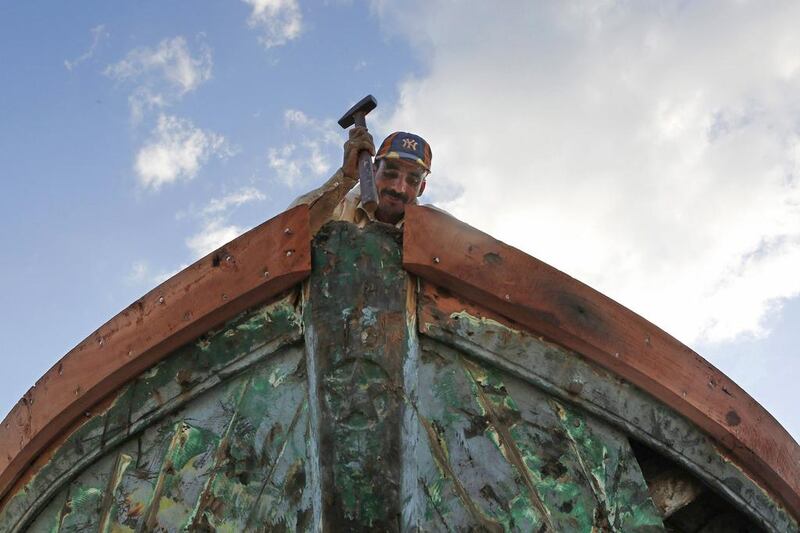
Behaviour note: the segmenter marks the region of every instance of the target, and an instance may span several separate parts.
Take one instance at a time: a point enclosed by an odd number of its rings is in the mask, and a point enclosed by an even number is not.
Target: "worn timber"
[[[0,531],[38,530],[59,531],[149,531],[153,530],[176,531],[193,524],[240,530],[250,523],[294,523],[305,520],[310,504],[303,496],[307,421],[305,365],[302,347],[302,320],[295,306],[299,296],[295,293],[247,314],[181,348],[118,391],[111,401],[86,415],[84,421],[55,448],[44,464],[6,502],[0,514]]]
[[[271,219],[203,258],[145,295],[93,333],[48,370],[13,408],[0,427],[0,497],[4,496],[11,485],[46,447],[96,403],[179,347],[257,303],[262,302],[295,285],[307,276],[310,269],[309,220],[307,206],[298,206]]]
[[[363,230],[344,222],[330,223],[316,236],[312,262],[313,269],[307,293],[306,324],[307,352],[313,368],[314,405],[320,450],[321,513],[330,531],[399,531],[401,511],[401,425],[403,402],[403,364],[407,344],[405,278],[401,258],[400,231],[388,226],[372,225]]]
[[[404,234],[404,267],[411,272],[518,323],[524,328],[579,353],[644,390],[688,419],[710,435],[747,470],[760,479],[792,509],[796,517],[800,515],[800,447],[774,418],[737,385],[707,361],[662,330],[605,296],[554,268],[475,229],[468,226],[440,211],[419,207],[407,208]]]
[[[765,529],[776,531],[796,531],[797,523],[791,514],[726,454],[720,452],[718,444],[679,414],[636,387],[578,354],[524,331],[522,326],[483,308],[457,298],[447,291],[427,283],[421,283],[418,301],[419,328],[424,337],[434,339],[492,367],[500,369],[542,391],[552,400],[566,403],[603,421],[684,468],[676,472],[691,472],[691,476],[674,474],[686,481],[693,493],[698,485],[711,487],[734,503],[736,507]],[[655,488],[652,478],[647,480],[652,492]],[[659,504],[664,499],[655,494]],[[642,463],[642,456],[637,456],[637,462]]]
[[[0,506],[0,531],[634,531],[798,531],[791,487],[800,465],[791,461],[798,445],[775,431],[756,444],[776,443],[789,459],[766,454],[759,466],[728,446],[742,434],[709,429],[691,411],[716,399],[714,390],[684,405],[663,395],[668,379],[685,380],[684,357],[658,329],[560,273],[440,213],[411,208],[404,230],[377,223],[360,228],[345,222],[329,222],[311,239],[305,207],[285,213],[201,261],[193,274],[182,273],[142,301],[169,294],[161,305],[175,307],[165,315],[145,312],[139,324],[117,318],[99,330],[122,333],[102,336],[102,349],[74,351],[66,358],[71,377],[99,396],[74,395],[80,416],[66,417],[77,408],[60,396],[63,382],[51,377],[35,392],[33,408],[54,393],[58,408],[47,411],[60,429],[0,428],[7,489]],[[642,357],[660,357],[658,372],[633,356],[630,334],[645,326],[652,347]],[[187,329],[156,322],[197,304],[197,315],[214,317]],[[72,373],[128,346],[141,346],[130,361],[113,358],[101,373]],[[746,415],[766,416],[762,408],[734,399],[724,405]],[[701,365],[718,384],[753,402],[707,363]],[[600,352],[625,345],[619,362],[607,365]],[[770,429],[775,420],[743,421],[736,425]],[[228,256],[245,280],[234,282],[236,270],[220,275]],[[571,316],[576,298],[586,313]],[[764,476],[773,461],[785,468]],[[21,446],[10,446],[11,438],[22,437]],[[263,281],[278,272],[281,282]]]

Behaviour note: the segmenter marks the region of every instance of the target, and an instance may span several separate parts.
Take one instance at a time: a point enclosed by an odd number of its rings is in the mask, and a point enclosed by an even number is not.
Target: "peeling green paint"
[[[133,456],[123,453],[119,453],[104,493],[103,500],[100,510],[100,517],[98,527],[98,531],[104,533],[111,531],[115,521],[114,517],[118,514],[119,510],[115,496],[125,473],[133,460]]]
[[[289,421],[272,420],[279,426],[272,431],[273,438],[279,438],[296,412],[301,413],[295,425],[291,453],[282,457],[302,465],[305,460],[305,369],[302,350],[281,348],[300,339],[302,324],[293,303],[294,295],[246,314],[177,351],[122,390],[106,410],[77,428],[50,460],[0,511],[0,531],[15,531],[38,510],[40,515],[27,528],[36,531],[64,531],[74,523],[81,524],[78,530],[141,531],[147,519],[169,523],[168,531],[196,515],[196,501],[211,473],[221,437],[233,418],[240,422],[235,429],[254,440],[270,433],[268,410],[289,408]],[[247,416],[235,414],[245,382],[255,384],[250,388],[273,405],[251,406]],[[270,463],[248,465],[257,473],[270,468]],[[157,488],[162,494],[157,505],[151,501]],[[67,486],[63,484],[76,472],[81,476]],[[180,445],[167,454],[174,437]],[[60,500],[61,506],[38,504]],[[253,445],[240,455],[250,455]],[[83,505],[92,496],[91,505]],[[251,489],[257,494],[259,484]]]
[[[618,464],[597,451],[610,447],[618,450],[614,457],[626,454],[635,466],[626,438],[607,430],[596,441],[588,434],[579,442],[570,441],[562,420],[556,415],[546,395],[521,385],[516,379],[467,359],[450,348],[422,338],[421,391],[430,390],[430,396],[421,396],[419,408],[428,428],[430,457],[421,452],[420,463],[436,466],[423,468],[423,480],[430,503],[427,515],[429,529],[444,520],[456,530],[487,518],[506,531],[663,531],[660,518],[651,502],[641,473],[627,467],[621,472]],[[581,461],[588,461],[594,469],[593,474],[604,479],[621,476],[629,490],[610,493],[597,497],[580,468]],[[615,522],[608,522],[606,508],[616,509]],[[513,396],[508,384],[513,382],[521,398]],[[463,514],[473,518],[465,522]],[[494,529],[488,523],[483,528]]]
[[[329,224],[317,234],[312,252],[313,273],[304,289],[303,314],[296,308],[297,294],[251,311],[178,350],[120,390],[107,408],[75,429],[43,468],[13,495],[0,512],[0,531],[92,531],[115,532],[170,531],[597,531],[644,532],[665,530],[625,434],[580,402],[577,393],[563,394],[552,382],[579,383],[587,391],[600,382],[606,395],[624,390],[629,401],[640,401],[622,382],[578,361],[578,357],[492,320],[459,313],[427,312],[432,321],[417,328],[417,313],[431,302],[416,302],[413,287],[402,268],[400,232],[378,223],[363,229],[341,222]],[[683,427],[669,419],[669,427]],[[666,408],[655,415],[667,417]]]
[[[111,511],[104,527],[106,531],[164,531],[197,530],[240,531],[262,526],[290,531],[306,531],[310,502],[305,493],[305,474],[307,431],[304,364],[301,350],[292,349],[256,367],[249,373],[234,379],[211,394],[203,395],[124,445],[121,453],[128,465],[123,469],[108,456],[84,472],[69,488],[70,493],[86,489],[87,480],[97,480],[90,488],[111,491]],[[95,524],[100,506],[82,507],[82,524]],[[51,520],[45,511],[33,525],[34,529]],[[277,374],[285,375],[275,387],[270,380]]]
[[[401,262],[398,230],[387,226],[374,225],[361,229],[346,223],[332,223],[325,226],[316,236],[312,254],[312,274],[309,280],[309,295],[305,314],[310,343],[308,349],[316,374],[311,379],[318,389],[318,403],[323,528],[332,531],[398,531],[401,511],[399,497],[401,478],[400,428],[398,423],[402,416],[403,361],[407,342],[405,276]]]
[[[580,416],[595,421],[590,425],[598,442],[605,442],[604,429],[641,441],[687,469],[716,491],[730,500],[733,506],[757,520],[768,531],[798,531],[797,523],[782,505],[720,453],[713,440],[684,418],[612,373],[588,362],[578,354],[544,341],[541,337],[511,328],[494,320],[474,316],[467,312],[442,312],[434,299],[423,298],[418,302],[423,338],[433,338],[479,362],[483,366],[496,368],[514,379],[505,383],[519,383],[516,393],[510,392],[523,413],[534,410],[529,403],[538,407],[539,397],[530,391],[541,391],[549,401],[554,399]],[[651,528],[647,513],[630,516],[611,507],[608,512],[612,520],[635,527]],[[622,457],[620,461],[619,495],[609,494],[609,500],[625,500],[624,490],[630,488],[624,473],[633,462]],[[608,463],[618,461],[614,454],[608,455]],[[728,485],[724,480],[736,480]],[[532,471],[538,467],[530,464]]]

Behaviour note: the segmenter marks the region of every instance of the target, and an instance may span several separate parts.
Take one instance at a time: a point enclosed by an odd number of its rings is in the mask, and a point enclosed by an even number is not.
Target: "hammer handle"
[[[359,153],[358,160],[358,167],[361,197],[361,201],[364,209],[371,215],[373,215],[378,206],[378,198],[373,169],[372,159],[368,151],[364,150]],[[354,125],[366,129],[365,113],[358,112],[354,116]]]
[[[360,183],[361,199],[363,207],[370,215],[374,214],[378,204],[377,192],[373,170],[372,158],[368,151],[364,150],[359,153],[358,159],[359,179]]]

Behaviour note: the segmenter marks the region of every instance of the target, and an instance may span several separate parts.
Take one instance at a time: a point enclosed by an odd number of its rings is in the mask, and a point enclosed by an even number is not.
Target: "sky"
[[[4,371],[0,377],[0,416],[4,416],[39,376],[80,341],[144,293],[215,248],[284,210],[296,197],[322,183],[340,166],[345,133],[335,121],[361,97],[372,93],[380,104],[366,119],[377,142],[396,129],[418,133],[433,146],[433,169],[423,200],[581,280],[653,322],[700,353],[762,403],[796,439],[800,440],[796,385],[800,376],[800,37],[800,4],[792,1],[545,1],[463,2],[452,0],[228,0],[57,3],[32,0],[25,2],[0,1],[0,67],[6,74],[0,88],[0,295],[0,333]]]

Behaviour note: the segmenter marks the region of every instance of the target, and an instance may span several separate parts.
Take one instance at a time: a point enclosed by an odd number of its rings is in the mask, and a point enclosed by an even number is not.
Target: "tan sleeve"
[[[320,187],[299,197],[290,204],[289,208],[304,204],[309,206],[310,223],[312,234],[316,232],[324,223],[331,219],[337,206],[357,182],[357,179],[345,176],[341,168]]]

